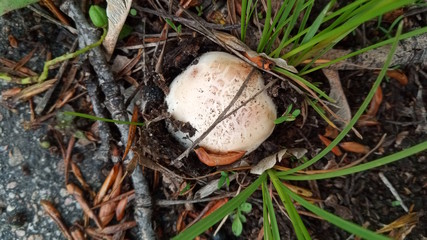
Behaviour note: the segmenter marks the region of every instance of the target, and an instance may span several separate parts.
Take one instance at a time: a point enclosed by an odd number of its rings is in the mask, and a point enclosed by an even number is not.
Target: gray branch
[[[115,82],[110,68],[100,47],[98,47],[91,50],[89,54],[89,60],[98,77],[98,81],[102,91],[105,96],[105,100],[104,104],[114,120],[127,121],[128,119],[124,104],[124,100],[119,88]],[[152,202],[147,183],[140,170],[135,170],[131,176],[134,184],[135,193],[137,197],[134,215],[139,227],[141,239],[155,239],[155,235],[152,228],[151,219],[152,210],[151,208]],[[61,6],[61,10],[68,14],[75,22],[78,30],[80,47],[83,47],[98,41],[99,37],[97,30],[90,25],[75,0],[68,0],[63,4]],[[121,134],[121,142],[126,143],[128,136],[128,125],[120,124],[116,124]],[[132,157],[133,153],[129,153],[127,157]]]

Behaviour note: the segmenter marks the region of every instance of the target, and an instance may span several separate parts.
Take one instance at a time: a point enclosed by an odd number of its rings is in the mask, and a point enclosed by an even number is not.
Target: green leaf
[[[10,11],[25,7],[29,5],[40,1],[38,0],[1,0],[0,3],[0,16],[1,16]]]
[[[126,24],[124,24],[119,34],[119,38],[118,36],[119,39],[123,39],[130,35],[132,33],[133,29],[133,28]]]
[[[251,212],[252,208],[252,205],[250,203],[246,202],[245,202],[241,204],[239,208],[242,212],[247,213]]]
[[[239,217],[235,217],[232,224],[232,231],[235,236],[240,236],[242,232],[243,228],[242,222],[241,222]]]
[[[89,16],[93,24],[97,27],[102,28],[107,26],[108,24],[108,18],[106,13],[106,9],[101,7],[97,5],[91,5],[91,6],[89,9]]]
[[[226,177],[222,176],[221,176],[218,183],[218,187],[217,185],[218,189],[220,189],[222,187],[226,180]]]
[[[129,12],[130,15],[132,16],[136,16],[137,14],[137,10],[133,8],[131,8]]]
[[[240,221],[243,223],[245,223],[247,221],[246,217],[242,214],[239,214]]]

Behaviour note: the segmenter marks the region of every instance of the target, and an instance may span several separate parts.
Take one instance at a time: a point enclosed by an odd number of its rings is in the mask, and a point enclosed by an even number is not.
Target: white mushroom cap
[[[235,56],[222,52],[209,52],[204,54],[182,73],[174,79],[170,87],[170,92],[165,99],[168,106],[168,111],[174,119],[192,124],[190,125],[198,131],[191,137],[180,131],[175,131],[169,126],[171,132],[177,140],[187,147],[204,132],[208,129],[221,113],[229,104],[245,80],[253,67]],[[200,146],[214,152],[245,151],[250,152],[256,149],[261,143],[267,139],[274,129],[274,121],[276,117],[276,108],[272,100],[265,91],[259,95],[235,113],[222,121],[198,144]],[[259,71],[255,71],[243,92],[230,111],[236,108],[264,87],[264,82]]]

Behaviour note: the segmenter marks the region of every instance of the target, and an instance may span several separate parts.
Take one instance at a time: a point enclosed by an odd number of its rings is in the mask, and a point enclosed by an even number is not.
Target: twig
[[[97,121],[101,143],[96,153],[96,159],[99,159],[105,162],[109,161],[108,160],[110,145],[111,134],[110,129],[107,123],[103,121]],[[96,116],[104,118],[106,117],[104,113],[102,106],[101,108],[101,103],[98,97],[98,92],[97,87],[95,83],[87,74],[84,78],[88,78],[84,82],[86,86],[88,93],[92,103],[93,110]]]
[[[395,198],[396,200],[400,202],[400,206],[404,209],[405,212],[408,212],[408,208],[407,207],[404,203],[400,196],[396,190],[386,177],[384,175],[382,172],[377,173],[383,182],[388,188],[391,192]]]
[[[105,104],[113,119],[124,121],[128,120],[128,116],[125,109],[124,100],[119,88],[114,80],[114,78],[110,68],[100,48],[96,46],[89,54],[89,60],[95,72],[97,73],[100,86],[105,96]],[[151,197],[149,191],[148,185],[139,167],[132,173],[132,179],[135,191],[136,198],[135,211],[134,215],[140,231],[140,239],[155,239],[155,235],[151,223]],[[68,0],[61,5],[61,9],[69,15],[76,23],[79,34],[80,46],[89,45],[97,42],[99,38],[96,34],[96,29],[92,28],[85,17],[78,4],[73,0]],[[121,134],[121,140],[124,144],[128,137],[128,125],[116,124]],[[132,158],[133,154],[130,152],[127,157]]]

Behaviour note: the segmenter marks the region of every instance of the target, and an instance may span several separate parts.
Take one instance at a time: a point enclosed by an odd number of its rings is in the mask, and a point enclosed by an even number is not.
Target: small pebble
[[[17,182],[11,182],[7,184],[6,188],[9,189],[13,189],[17,186]]]
[[[21,238],[25,236],[26,232],[22,230],[16,230],[16,232],[15,232],[17,236]]]

